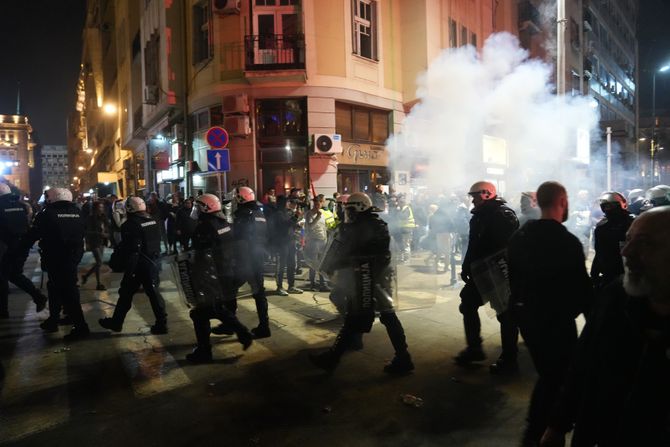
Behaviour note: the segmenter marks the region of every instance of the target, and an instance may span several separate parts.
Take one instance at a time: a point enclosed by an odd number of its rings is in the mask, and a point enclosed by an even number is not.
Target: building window
[[[453,19],[449,19],[449,48],[453,48],[457,47],[457,24],[455,20]]]
[[[468,30],[465,26],[461,26],[461,33],[460,42],[460,46],[466,46],[468,43]]]
[[[342,135],[342,139],[346,141],[353,141],[380,144],[384,144],[388,137],[390,132],[389,119],[390,114],[386,111],[355,106],[350,104],[337,102],[336,105],[336,133]]]
[[[353,34],[353,52],[362,57],[373,60],[378,60],[377,47],[377,4],[376,0],[352,0]]]
[[[476,48],[477,46],[477,34],[472,32],[470,38],[471,36],[470,42],[472,46]]]
[[[151,36],[145,47],[145,85],[150,86],[160,86],[160,35],[155,31]]]
[[[290,99],[265,99],[256,101],[257,135],[260,137],[290,137],[305,136],[307,131],[306,115],[306,101],[302,98],[292,98]]]
[[[193,6],[193,63],[194,65],[209,59],[212,57],[211,20],[210,1],[206,1],[197,4]]]

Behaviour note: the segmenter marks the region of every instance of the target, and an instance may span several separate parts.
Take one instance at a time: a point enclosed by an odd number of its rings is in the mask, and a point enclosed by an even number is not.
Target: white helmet
[[[5,196],[3,195],[11,194],[11,190],[9,186],[5,183],[0,183],[0,196]]]
[[[46,198],[47,203],[53,203],[63,201],[72,202],[73,196],[70,190],[65,188],[51,188],[45,192]]]
[[[489,200],[495,198],[497,194],[496,188],[494,184],[490,182],[484,181],[479,181],[472,185],[468,193],[470,196],[477,194],[484,200]]]
[[[251,202],[255,201],[255,194],[253,190],[249,187],[244,186],[236,188],[236,198],[238,203],[242,203]]]
[[[370,198],[365,194],[361,192],[356,192],[349,195],[345,205],[346,209],[351,210],[358,212],[362,212],[372,208],[372,203]]]
[[[647,190],[646,194],[646,198],[655,206],[659,206],[666,205],[670,204],[670,187],[663,185],[657,185]]]
[[[129,197],[126,201],[126,209],[128,213],[133,213],[146,211],[146,203],[142,198],[138,197]]]
[[[632,189],[628,194],[628,202],[632,202],[641,197],[644,198],[646,192],[642,189]]]
[[[209,214],[213,213],[220,212],[222,208],[221,202],[217,196],[213,194],[206,193],[196,198],[195,203],[203,213]]]

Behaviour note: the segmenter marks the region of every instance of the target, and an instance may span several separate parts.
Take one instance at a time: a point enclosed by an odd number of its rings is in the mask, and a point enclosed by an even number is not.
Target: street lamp
[[[655,139],[656,117],[655,113],[656,87],[656,77],[657,73],[664,73],[670,70],[670,64],[666,64],[658,68],[653,71],[652,80],[652,126],[650,147],[651,147],[650,153],[651,181],[651,186],[653,186],[655,173],[654,159],[654,155],[656,150],[655,145]]]
[[[112,116],[110,115],[115,115],[117,111],[117,106],[111,103],[105,103],[103,107],[103,112],[107,115]]]

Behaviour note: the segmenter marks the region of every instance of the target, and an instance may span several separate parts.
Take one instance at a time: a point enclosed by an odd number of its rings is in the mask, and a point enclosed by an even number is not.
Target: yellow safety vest
[[[337,221],[335,217],[334,213],[324,208],[321,209],[321,210],[326,226],[327,229],[330,230],[334,229],[337,225]]]
[[[405,218],[403,213],[403,222],[401,223],[401,227],[406,228],[411,228],[412,229],[416,227],[415,220],[413,214],[412,208],[408,205],[406,205],[402,208],[401,212],[404,213],[406,209],[409,212],[407,217]]]

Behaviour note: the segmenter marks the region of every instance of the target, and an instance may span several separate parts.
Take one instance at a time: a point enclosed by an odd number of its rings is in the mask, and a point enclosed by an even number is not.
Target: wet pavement
[[[122,333],[111,333],[99,327],[96,320],[112,313],[121,276],[104,269],[103,280],[109,291],[96,291],[93,277],[81,288],[84,313],[93,333],[89,340],[65,344],[62,339],[67,327],[54,334],[43,334],[38,323],[47,315],[36,315],[28,296],[13,288],[10,297],[10,319],[0,320],[0,353],[6,374],[0,398],[0,443],[10,445],[146,445],[303,446],[517,446],[535,374],[526,351],[520,348],[520,374],[506,377],[491,376],[487,368],[500,352],[497,320],[489,306],[480,309],[485,349],[490,361],[464,369],[453,364],[452,358],[463,346],[463,330],[458,305],[459,285],[450,286],[450,272],[434,275],[421,255],[399,271],[401,318],[417,371],[405,377],[388,377],[381,369],[394,355],[383,326],[378,321],[364,339],[364,350],[347,354],[334,374],[328,375],[312,367],[306,354],[330,346],[341,323],[325,293],[307,293],[285,297],[269,295],[272,338],[258,340],[245,352],[233,337],[213,337],[215,362],[205,365],[189,365],[183,358],[193,348],[194,336],[186,305],[178,293],[170,267],[164,262],[161,287],[168,306],[170,334],[155,336],[148,333],[154,317],[145,294],[137,294]],[[249,296],[239,300],[239,318],[251,328],[257,324],[254,302]],[[34,253],[26,265],[26,273],[38,285],[42,276]],[[402,402],[405,394],[421,398],[417,405]],[[274,290],[274,280],[266,277],[266,289]],[[91,263],[88,253],[79,269]]]

